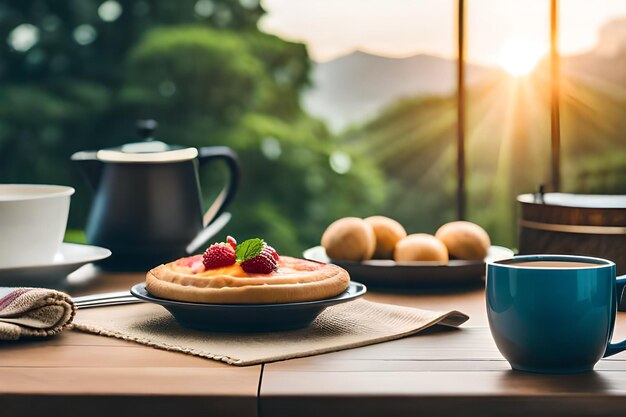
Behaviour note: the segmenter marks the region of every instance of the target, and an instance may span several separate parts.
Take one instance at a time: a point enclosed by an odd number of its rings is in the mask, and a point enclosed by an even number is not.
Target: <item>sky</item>
[[[287,39],[306,43],[313,59],[321,63],[358,50],[384,56],[401,57],[424,53],[451,58],[456,57],[456,0],[262,0],[267,15],[261,20],[261,29]],[[549,49],[549,0],[467,0],[467,49],[468,61],[495,66],[502,64],[502,57],[512,45],[521,45],[529,49],[529,54],[543,54]],[[560,33],[559,48],[565,56],[592,50],[597,41],[598,30],[603,24],[617,17],[626,17],[626,0],[560,0]]]

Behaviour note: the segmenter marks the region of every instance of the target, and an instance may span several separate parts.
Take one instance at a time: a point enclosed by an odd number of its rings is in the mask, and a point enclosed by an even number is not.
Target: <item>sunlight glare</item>
[[[541,57],[546,51],[539,45],[530,41],[529,39],[521,37],[515,37],[504,40],[500,48],[499,59],[500,66],[506,71],[512,75],[517,77],[529,74],[536,66]]]

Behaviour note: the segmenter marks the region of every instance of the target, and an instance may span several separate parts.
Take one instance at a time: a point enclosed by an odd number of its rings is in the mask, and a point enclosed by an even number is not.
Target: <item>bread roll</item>
[[[393,253],[397,242],[406,237],[407,235],[406,231],[402,225],[393,219],[383,216],[374,216],[363,219],[372,226],[376,239],[375,250],[373,256],[376,259],[393,259]]]
[[[326,250],[327,255],[332,259],[343,260],[351,260],[358,261],[371,259],[375,249],[376,241],[375,235],[372,226],[362,219],[354,217],[346,217],[333,222],[322,235],[321,244]]]
[[[481,260],[486,257],[490,244],[490,238],[486,231],[478,225],[467,221],[455,221],[442,225],[436,233],[436,237],[440,239],[447,247],[450,256],[460,259],[467,260]]]
[[[396,245],[394,253],[394,259],[399,262],[406,261],[426,261],[447,263],[448,259],[448,252],[446,246],[438,239],[433,235],[419,233],[421,234],[412,234],[401,240]]]

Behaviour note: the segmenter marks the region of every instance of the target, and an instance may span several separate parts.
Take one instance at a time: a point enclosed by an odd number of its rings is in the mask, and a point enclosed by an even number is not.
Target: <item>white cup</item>
[[[71,196],[75,191],[72,187],[53,185],[0,184],[0,268],[43,265],[52,262],[62,243],[67,223]]]

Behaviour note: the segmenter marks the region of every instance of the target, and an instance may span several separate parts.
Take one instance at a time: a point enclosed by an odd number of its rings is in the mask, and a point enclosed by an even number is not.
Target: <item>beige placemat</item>
[[[153,347],[195,355],[240,366],[244,366],[313,355],[363,346],[404,337],[437,324],[457,327],[470,317],[458,311],[432,311],[371,302],[363,300],[358,300],[326,309],[309,328],[294,331],[263,333],[217,333],[198,331],[182,328],[162,307],[146,304],[79,310],[74,322],[74,329],[132,341]]]

